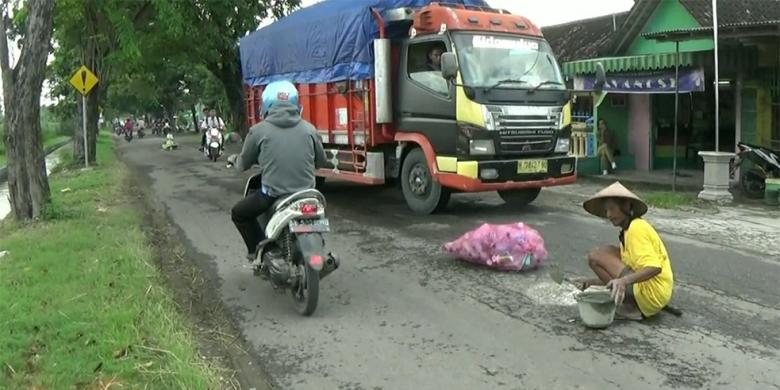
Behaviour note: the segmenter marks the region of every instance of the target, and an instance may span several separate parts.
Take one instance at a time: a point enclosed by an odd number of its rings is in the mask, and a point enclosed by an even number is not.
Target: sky
[[[486,0],[492,7],[505,9],[514,14],[523,15],[539,26],[548,26],[598,16],[621,12],[629,10],[635,0],[510,0]],[[303,0],[303,5],[307,6],[318,2],[321,0]]]

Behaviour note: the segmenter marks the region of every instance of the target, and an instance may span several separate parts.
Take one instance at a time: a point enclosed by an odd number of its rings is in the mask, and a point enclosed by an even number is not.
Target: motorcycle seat
[[[318,190],[314,189],[306,189],[287,196],[281,197],[273,204],[272,209],[275,212],[287,206],[295,201],[306,198],[314,198],[318,199],[321,203],[325,204],[325,199],[323,195]]]

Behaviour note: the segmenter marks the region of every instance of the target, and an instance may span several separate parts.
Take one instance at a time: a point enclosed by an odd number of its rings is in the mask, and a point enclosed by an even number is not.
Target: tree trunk
[[[195,132],[198,132],[199,128],[198,126],[198,122],[196,106],[193,103],[190,108],[191,114],[192,116],[193,128]]]
[[[100,12],[96,1],[91,0],[83,2],[86,24],[90,27],[88,36],[82,44],[82,61],[98,78],[100,82],[88,93],[86,101],[87,105],[86,112],[87,121],[86,125],[87,129],[88,160],[91,165],[96,163],[96,145],[99,128],[99,105],[104,101],[108,86],[110,67],[106,65],[105,60],[108,55],[103,43],[99,42],[97,38],[101,34],[95,30],[99,23]],[[74,162],[83,165],[85,160],[84,149],[83,99],[79,95],[79,111],[78,116],[80,120],[78,130],[73,136],[73,150]]]
[[[243,86],[239,85],[236,89],[236,87],[226,89],[227,95],[231,110],[231,118],[234,125],[234,130],[236,131],[241,135],[242,139],[246,136],[248,130],[247,123],[245,99],[244,95]]]
[[[210,64],[206,67],[221,81],[227,97],[231,112],[230,117],[236,131],[241,135],[242,139],[245,137],[248,130],[243,82],[238,61],[228,59],[223,62],[221,67],[217,64]],[[237,53],[232,57],[227,53],[222,56],[224,58],[237,58]]]
[[[54,0],[29,0],[29,12],[23,38],[22,49],[18,63],[14,68],[10,68],[7,37],[8,21],[7,16],[3,15],[0,36],[0,65],[3,77],[4,103],[6,116],[5,129],[6,135],[5,139],[8,162],[8,180],[11,206],[14,217],[18,220],[25,220],[39,217],[50,196],[40,125],[40,96],[46,69],[46,61],[50,46],[53,20]]]

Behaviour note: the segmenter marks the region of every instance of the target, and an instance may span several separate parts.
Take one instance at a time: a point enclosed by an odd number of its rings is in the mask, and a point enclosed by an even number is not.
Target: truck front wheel
[[[526,206],[534,201],[538,196],[540,194],[541,188],[531,188],[533,189],[510,190],[498,191],[499,196],[509,205],[516,208],[521,208]]]
[[[402,192],[409,208],[416,213],[425,214],[429,214],[442,209],[446,206],[450,198],[450,191],[439,184],[434,178],[431,173],[424,155],[421,149],[417,148],[409,152],[404,161],[402,167],[401,178]]]

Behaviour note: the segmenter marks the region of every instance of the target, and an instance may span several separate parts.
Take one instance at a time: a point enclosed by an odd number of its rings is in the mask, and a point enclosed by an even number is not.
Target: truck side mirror
[[[603,88],[606,83],[606,76],[605,69],[602,63],[598,62],[596,65],[596,79],[594,85],[594,89],[599,92],[603,90]]]
[[[445,79],[449,80],[454,79],[457,75],[458,67],[457,63],[457,59],[455,53],[450,52],[446,52],[441,54],[441,69],[442,75]]]

